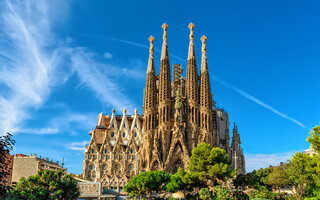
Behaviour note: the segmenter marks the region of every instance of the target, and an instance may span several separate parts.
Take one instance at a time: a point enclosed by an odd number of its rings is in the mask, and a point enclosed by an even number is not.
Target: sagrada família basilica
[[[147,67],[146,82],[144,94],[143,111],[142,116],[136,109],[133,115],[128,115],[125,107],[122,115],[116,115],[114,108],[111,115],[101,113],[98,117],[98,121],[94,130],[90,131],[91,141],[84,151],[83,174],[83,179],[100,182],[103,189],[121,189],[131,177],[143,171],[150,170],[162,170],[173,173],[180,167],[186,168],[193,148],[204,141],[214,147],[219,147],[225,150],[232,160],[232,168],[236,168],[238,173],[245,173],[245,161],[237,126],[233,127],[232,142],[230,139],[229,114],[222,109],[216,107],[211,89],[206,50],[206,36],[201,36],[202,48],[200,75],[198,73],[194,42],[194,26],[191,22],[189,26],[190,31],[186,78],[182,76],[183,72],[180,64],[174,64],[171,75],[167,38],[167,24],[163,24],[163,41],[161,54],[160,71],[157,75],[155,70],[153,36],[149,38],[150,43],[149,56]]]

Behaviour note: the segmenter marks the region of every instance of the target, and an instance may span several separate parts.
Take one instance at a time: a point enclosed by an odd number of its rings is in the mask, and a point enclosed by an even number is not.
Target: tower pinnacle
[[[201,72],[207,71],[208,69],[207,63],[206,48],[206,42],[207,38],[204,34],[201,38],[202,44],[202,52],[201,67]]]
[[[154,63],[154,47],[153,43],[155,40],[156,39],[152,36],[150,36],[148,40],[150,41],[149,57],[148,64],[147,73],[155,70]]]
[[[165,22],[162,26],[164,32],[163,33],[163,42],[161,56],[161,60],[162,60],[167,57],[168,57],[168,53],[167,38],[167,30],[168,26]]]
[[[194,32],[193,30],[195,26],[193,23],[190,23],[188,27],[190,30],[189,38],[190,40],[189,45],[188,60],[194,57],[195,57],[194,41]]]

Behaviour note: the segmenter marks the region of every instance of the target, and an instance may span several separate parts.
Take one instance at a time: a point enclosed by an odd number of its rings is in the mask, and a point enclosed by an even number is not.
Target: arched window
[[[122,132],[124,133],[122,134],[123,138],[126,137],[126,132]]]
[[[135,132],[134,135],[134,137],[137,137],[137,132]]]
[[[115,134],[114,133],[113,131],[111,134],[112,139],[113,138]]]
[[[96,178],[96,173],[95,166],[92,164],[90,164],[88,168],[88,172],[87,177],[88,180],[92,180]]]

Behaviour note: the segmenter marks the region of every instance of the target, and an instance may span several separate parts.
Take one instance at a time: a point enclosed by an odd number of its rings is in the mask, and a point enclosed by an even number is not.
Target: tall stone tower
[[[202,35],[201,39],[202,43],[202,55],[201,62],[200,83],[200,129],[201,127],[199,138],[199,143],[206,141],[213,146],[220,143],[218,143],[214,129],[213,110],[213,104],[210,83],[208,68],[206,52],[206,43],[207,37]]]
[[[143,109],[144,114],[143,117],[144,125],[143,123],[144,131],[143,139],[147,143],[143,146],[141,155],[143,159],[142,164],[143,168],[148,168],[152,158],[152,151],[154,143],[155,136],[158,119],[157,120],[158,115],[157,98],[157,92],[155,68],[154,59],[154,48],[153,43],[155,39],[153,36],[148,37],[150,42],[149,57],[147,71],[147,76],[145,89]]]
[[[190,39],[189,43],[189,47],[187,63],[187,68],[186,91],[186,102],[188,106],[187,107],[187,119],[188,119],[187,123],[188,127],[187,129],[191,136],[189,140],[188,141],[189,151],[191,151],[191,149],[197,145],[199,138],[199,121],[200,123],[199,116],[200,116],[199,109],[199,78],[197,68],[195,51],[194,42],[194,34],[193,30],[195,26],[192,22],[188,26],[190,30],[189,40]]]

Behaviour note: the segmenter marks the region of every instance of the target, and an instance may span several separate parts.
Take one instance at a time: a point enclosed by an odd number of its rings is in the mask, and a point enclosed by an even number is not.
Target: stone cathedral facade
[[[230,144],[229,114],[222,109],[216,108],[211,90],[206,51],[206,36],[201,36],[202,50],[200,73],[199,75],[198,70],[194,42],[194,26],[191,22],[189,26],[190,31],[186,78],[182,76],[183,72],[180,64],[174,64],[172,75],[170,70],[169,55],[167,39],[167,24],[163,24],[163,41],[161,54],[160,71],[156,76],[154,57],[154,36],[149,37],[150,45],[143,105],[143,114],[139,115],[136,108],[133,115],[128,115],[125,108],[122,115],[116,115],[114,109],[111,116],[99,114],[96,128],[90,132],[91,140],[84,153],[83,176],[87,180],[100,182],[104,190],[113,189],[119,191],[131,177],[142,171],[159,169],[173,173],[180,167],[186,168],[193,148],[200,143],[205,142],[213,146],[225,149],[232,159],[232,168],[237,168],[238,173],[245,173],[245,161],[237,126],[235,124],[233,130],[232,144]]]

